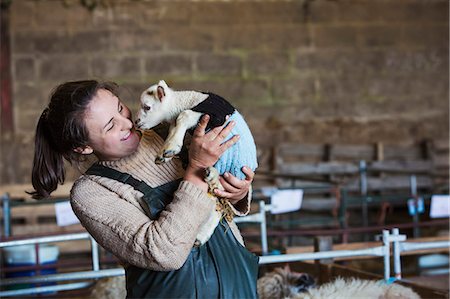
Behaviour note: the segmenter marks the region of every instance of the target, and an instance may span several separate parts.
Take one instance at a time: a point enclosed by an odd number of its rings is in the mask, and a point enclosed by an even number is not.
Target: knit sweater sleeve
[[[190,252],[194,243],[198,229],[214,207],[214,201],[204,192],[191,183],[183,180],[174,195],[172,203],[168,205],[157,220],[152,221],[138,205],[131,203],[97,182],[92,180],[88,176],[84,176],[75,183],[71,192],[71,206],[82,224],[100,245],[111,252],[123,262],[144,268],[160,271],[169,271],[181,268]]]
[[[243,199],[239,201],[235,204],[234,205],[229,202],[229,204],[235,215],[240,216],[245,216],[249,214],[250,210],[250,206],[252,198],[252,187],[251,184],[249,190],[247,194]]]

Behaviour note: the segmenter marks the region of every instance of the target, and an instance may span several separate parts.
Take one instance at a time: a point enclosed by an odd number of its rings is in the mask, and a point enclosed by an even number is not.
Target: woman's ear
[[[84,146],[86,147],[78,147],[74,149],[75,152],[81,154],[88,155],[93,153],[93,149],[89,146]]]

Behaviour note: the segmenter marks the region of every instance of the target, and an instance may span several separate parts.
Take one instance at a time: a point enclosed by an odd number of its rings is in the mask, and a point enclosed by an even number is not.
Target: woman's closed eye
[[[111,130],[114,126],[114,123],[110,124],[112,125],[107,129],[107,132]]]

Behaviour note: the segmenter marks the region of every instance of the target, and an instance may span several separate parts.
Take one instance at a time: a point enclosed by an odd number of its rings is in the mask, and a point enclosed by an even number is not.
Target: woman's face
[[[99,89],[88,106],[85,117],[85,123],[89,133],[89,143],[88,150],[93,153],[101,160],[117,160],[133,153],[137,149],[140,138],[134,127],[130,110],[113,94],[109,91],[104,89]]]

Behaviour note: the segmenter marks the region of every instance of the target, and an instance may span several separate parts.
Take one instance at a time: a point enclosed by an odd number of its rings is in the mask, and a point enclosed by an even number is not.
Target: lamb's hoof
[[[166,162],[168,160],[163,157],[159,156],[155,158],[155,164],[160,165]]]
[[[172,158],[179,153],[179,151],[171,149],[167,149],[169,150],[164,150],[163,155],[161,155],[165,158]]]
[[[216,168],[214,167],[206,167],[205,170],[204,178],[206,182],[213,184],[217,184],[219,180],[219,174]]]

